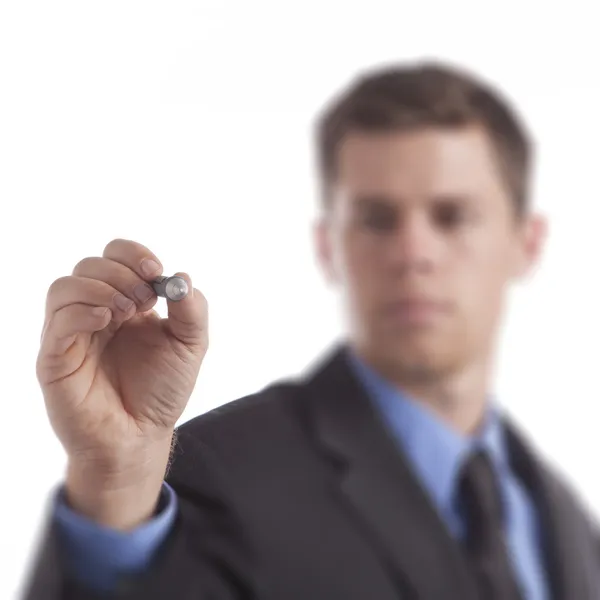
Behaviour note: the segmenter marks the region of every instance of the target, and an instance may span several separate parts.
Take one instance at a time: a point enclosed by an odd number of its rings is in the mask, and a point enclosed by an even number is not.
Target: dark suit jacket
[[[400,600],[476,600],[474,585],[458,544],[453,540],[348,365],[344,348],[339,346],[303,379],[279,381],[260,392],[226,405],[187,422],[178,429],[178,446],[167,480],[178,493],[180,506],[176,525],[148,574],[122,582],[116,597],[128,600]],[[543,465],[512,424],[506,422],[513,465],[531,490],[542,513],[547,567],[555,600],[600,600],[600,553],[593,525],[568,489]],[[26,600],[90,600],[98,597],[70,583],[61,560],[60,541],[50,519],[30,580]]]

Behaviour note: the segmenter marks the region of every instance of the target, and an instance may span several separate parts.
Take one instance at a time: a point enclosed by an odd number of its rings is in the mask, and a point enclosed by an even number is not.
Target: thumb
[[[168,316],[165,320],[165,327],[177,340],[188,346],[201,346],[206,347],[208,343],[208,307],[206,299],[200,291],[194,288],[190,277],[187,273],[179,272],[174,275],[184,278],[188,285],[188,293],[184,299],[177,301],[167,300]]]

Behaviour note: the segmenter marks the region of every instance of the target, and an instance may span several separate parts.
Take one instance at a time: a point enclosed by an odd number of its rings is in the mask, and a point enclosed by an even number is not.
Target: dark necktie
[[[458,491],[466,521],[466,535],[464,541],[464,548],[477,580],[482,600],[522,600],[511,565],[505,539],[501,497],[498,482],[489,458],[485,452],[479,451],[469,457],[463,467],[460,478]]]

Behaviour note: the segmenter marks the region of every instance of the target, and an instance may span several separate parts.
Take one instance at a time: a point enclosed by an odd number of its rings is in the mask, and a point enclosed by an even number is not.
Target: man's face
[[[413,132],[379,134],[357,133],[348,136],[338,150],[338,171],[329,211],[317,227],[317,242],[320,258],[330,278],[341,287],[350,319],[351,340],[368,355],[399,374],[421,378],[436,378],[489,357],[502,310],[507,284],[526,273],[539,251],[544,232],[544,222],[537,216],[515,217],[513,202],[501,176],[490,141],[483,130],[475,126],[453,129],[424,129]]]

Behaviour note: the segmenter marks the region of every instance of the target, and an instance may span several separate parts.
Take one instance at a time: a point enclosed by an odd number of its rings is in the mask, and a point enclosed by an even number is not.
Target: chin
[[[401,339],[392,344],[387,344],[383,347],[377,353],[385,369],[407,378],[421,380],[435,380],[453,371],[456,360],[455,353],[445,348],[442,344],[424,340],[418,340]]]

